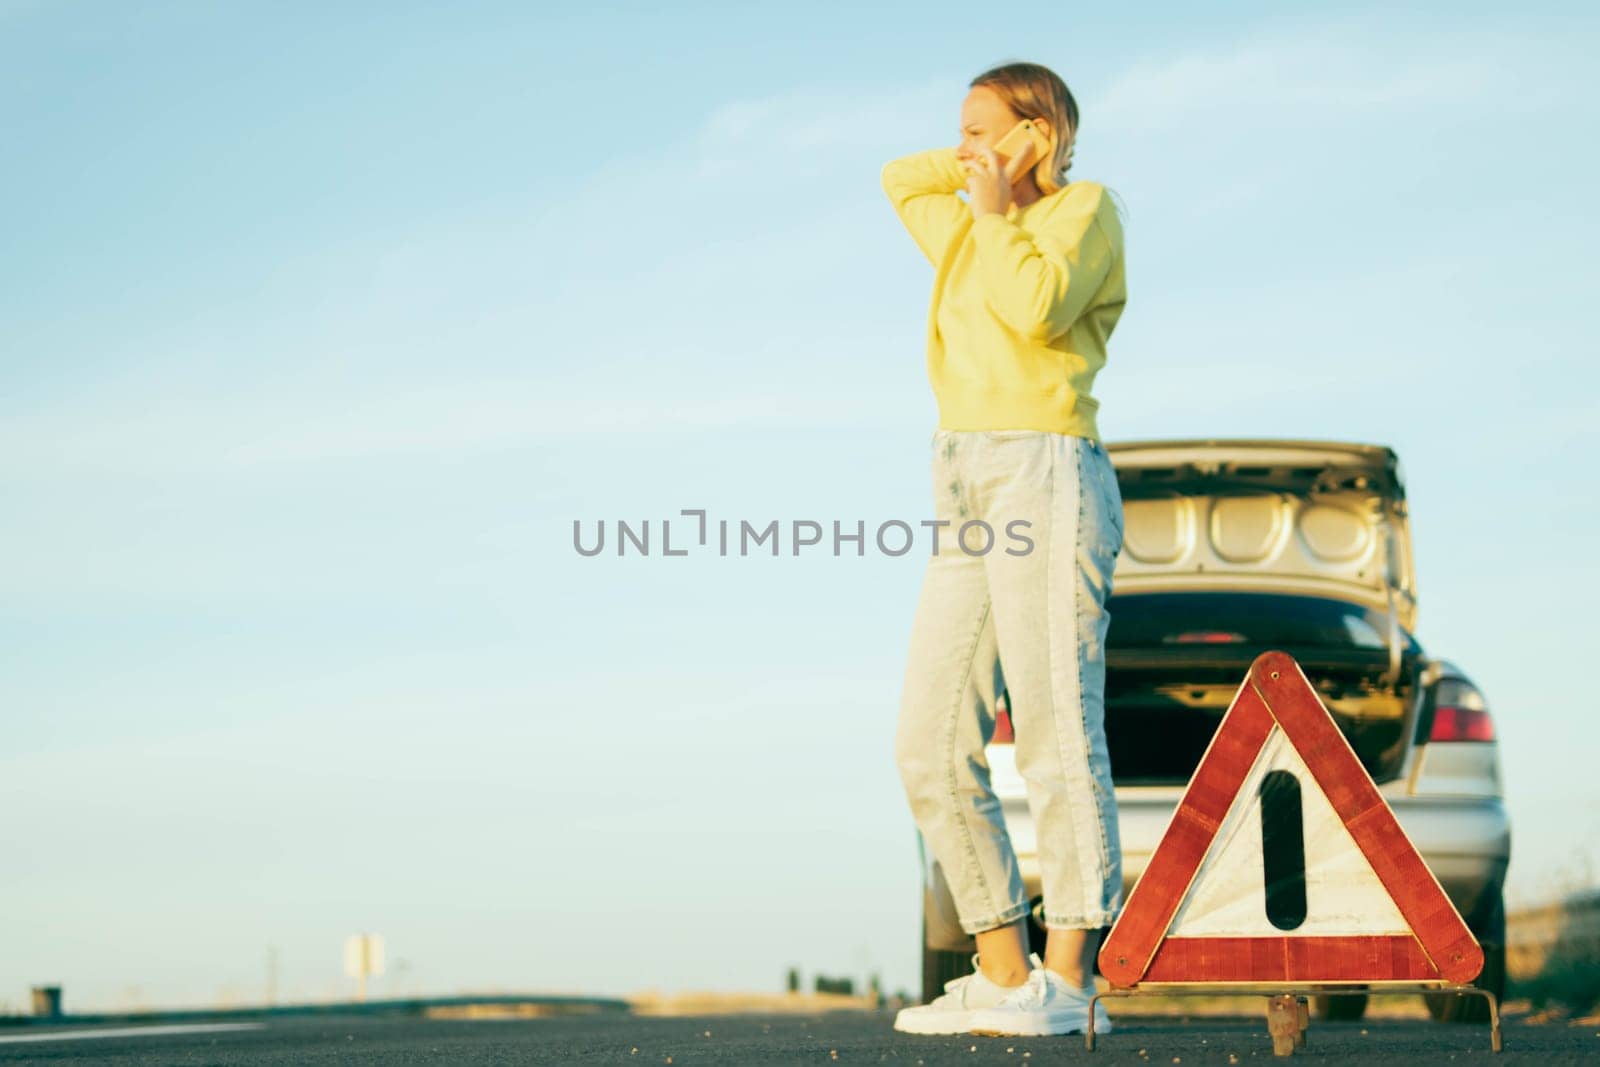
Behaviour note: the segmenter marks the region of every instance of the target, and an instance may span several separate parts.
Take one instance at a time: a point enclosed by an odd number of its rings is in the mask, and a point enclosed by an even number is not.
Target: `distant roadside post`
[[[61,1014],[61,985],[36,985],[31,988],[32,1015],[41,1018],[59,1018]]]
[[[363,933],[349,936],[345,942],[344,960],[346,974],[358,980],[358,999],[365,1002],[367,995],[367,983],[369,976],[381,976],[384,972],[384,943],[381,936]]]

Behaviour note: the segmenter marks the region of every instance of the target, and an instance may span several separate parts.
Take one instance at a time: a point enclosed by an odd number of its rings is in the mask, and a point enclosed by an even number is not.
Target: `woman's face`
[[[976,157],[978,148],[994,146],[1021,119],[990,87],[979,85],[970,90],[961,108],[961,139],[958,149],[958,158],[966,160]],[[1040,120],[1036,120],[1036,125],[1046,125]]]

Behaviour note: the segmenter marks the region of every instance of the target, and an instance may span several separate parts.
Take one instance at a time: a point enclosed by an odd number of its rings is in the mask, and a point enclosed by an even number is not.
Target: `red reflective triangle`
[[[1401,827],[1296,660],[1285,652],[1269,650],[1256,658],[1191,779],[1167,829],[1099,953],[1100,970],[1116,988],[1147,982],[1284,982],[1471,981],[1484,967],[1482,950]],[[1351,932],[1348,936],[1168,937],[1168,930],[1227,814],[1275,724],[1284,733],[1397,908],[1411,933],[1396,935]]]

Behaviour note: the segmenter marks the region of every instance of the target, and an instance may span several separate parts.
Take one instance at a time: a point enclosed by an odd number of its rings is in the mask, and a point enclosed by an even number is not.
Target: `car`
[[[1417,588],[1402,467],[1390,446],[1355,442],[1253,438],[1149,440],[1107,443],[1124,502],[1125,536],[1113,577],[1106,655],[1106,730],[1117,802],[1126,899],[1170,821],[1183,790],[1255,656],[1274,648],[1294,656],[1444,890],[1485,950],[1485,966],[1476,984],[1502,996],[1505,978],[1504,882],[1511,850],[1494,723],[1486,696],[1460,665],[1426,652],[1417,637]],[[1001,690],[986,756],[1033,910],[1026,923],[1033,949],[1043,952],[1042,904],[1034,829],[1025,786],[1012,757],[1009,695]],[[931,1001],[947,980],[970,970],[975,938],[961,930],[947,882],[918,833],[923,889],[923,997]],[[1465,1021],[1487,1017],[1483,998],[1430,994],[1424,997],[1434,1018]],[[1317,998],[1314,1008],[1322,1018],[1359,1018],[1366,1008],[1364,995]]]

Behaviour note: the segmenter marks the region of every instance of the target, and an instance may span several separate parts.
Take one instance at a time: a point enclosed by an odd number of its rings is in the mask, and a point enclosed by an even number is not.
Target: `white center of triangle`
[[[1411,929],[1283,730],[1274,725],[1244,780],[1166,933],[1172,937],[1256,937],[1409,934]],[[1306,919],[1292,931],[1278,928],[1267,918],[1260,787],[1263,778],[1274,769],[1292,773],[1299,782],[1304,836]]]

